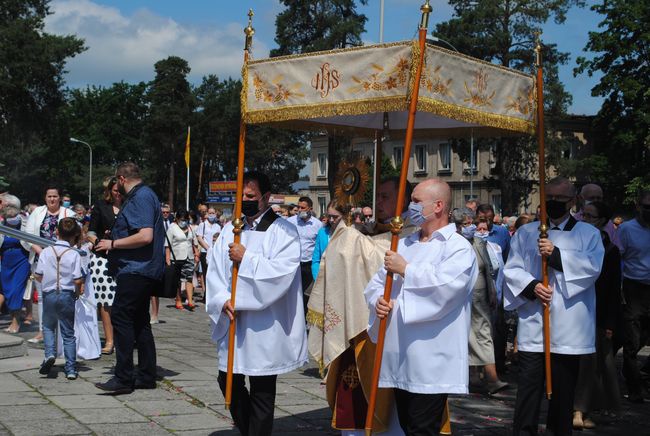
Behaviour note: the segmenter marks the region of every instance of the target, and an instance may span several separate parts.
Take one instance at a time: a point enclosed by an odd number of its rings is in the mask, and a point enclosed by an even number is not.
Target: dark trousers
[[[642,327],[650,318],[650,285],[645,284],[628,279],[624,279],[623,284],[623,293],[625,300],[625,304],[623,308],[624,331],[623,348],[623,371],[628,389],[629,394],[638,396],[642,393],[641,389],[642,385],[637,360],[637,353],[644,346]]]
[[[313,278],[312,269],[311,271],[312,261],[308,262],[301,262],[300,266],[301,268],[301,273],[303,296],[303,302],[304,306],[305,314],[307,313],[307,306],[309,298],[309,295],[311,291],[310,287],[314,281]]]
[[[506,371],[506,354],[507,342],[508,328],[505,317],[505,312],[502,304],[497,304],[496,312],[493,321],[492,329],[493,329],[492,335],[494,352],[496,368],[498,372],[503,373]]]
[[[245,376],[241,374],[233,374],[232,399],[230,407],[230,412],[235,424],[243,436],[263,436],[272,434],[277,375],[263,376],[249,376],[250,392],[245,385]],[[226,383],[226,373],[219,370],[218,381],[221,390],[225,397]]]
[[[525,435],[538,435],[538,424],[540,407],[544,391],[545,368],[544,359],[544,353],[528,352],[519,351],[519,376],[513,427],[514,436]],[[566,355],[551,353],[552,386],[552,397],[549,403],[547,419],[547,435],[563,436],[572,434],[572,425],[574,394],[579,370],[580,355]]]
[[[115,296],[111,312],[111,319],[114,331],[114,339],[116,358],[115,375],[122,384],[133,385],[136,379],[143,384],[155,383],[156,377],[156,351],[150,323],[149,306],[150,299],[153,290],[159,283],[152,279],[138,275],[130,274],[122,274],[117,277],[116,284]],[[138,363],[137,372],[134,371],[133,352],[135,342],[138,352]]]
[[[438,435],[442,424],[442,417],[448,395],[446,394],[423,394],[413,393],[399,389],[394,389],[395,402],[397,410],[400,426],[407,436],[415,436]]]

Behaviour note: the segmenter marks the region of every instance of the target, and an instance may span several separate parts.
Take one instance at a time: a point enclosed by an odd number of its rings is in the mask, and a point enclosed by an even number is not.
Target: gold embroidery
[[[319,70],[312,79],[311,86],[319,92],[322,99],[329,95],[330,91],[336,89],[340,84],[340,75],[338,70],[331,68],[329,62],[324,62],[321,66]]]
[[[517,112],[523,115],[528,115],[532,113],[534,109],[535,99],[535,90],[532,86],[524,90],[520,89],[516,97],[508,97],[508,103],[504,106],[507,112],[511,111]]]
[[[375,71],[364,78],[359,78],[355,76],[351,77],[354,82],[358,84],[349,88],[348,91],[355,93],[373,91],[380,91],[393,89],[399,87],[403,87],[407,81],[407,73],[410,69],[409,60],[401,56],[393,67],[386,73],[384,67],[375,63],[370,64],[370,68]]]
[[[297,92],[300,89],[301,85],[297,83],[288,87],[282,83],[283,77],[282,75],[278,75],[269,83],[262,78],[258,73],[254,73],[253,79],[254,95],[257,101],[261,100],[268,103],[277,103],[286,101],[292,97],[304,97],[304,94]]]
[[[488,94],[488,82],[489,74],[481,67],[474,75],[474,80],[471,89],[465,80],[465,89],[467,97],[463,100],[475,106],[482,107],[486,106],[491,107],[492,105],[492,100],[497,92],[492,90],[492,93]]]
[[[421,86],[425,87],[429,93],[450,97],[452,96],[451,87],[453,80],[451,78],[444,80],[440,73],[443,66],[439,65],[432,69],[427,67],[428,61],[428,55],[425,59],[425,67],[423,70],[421,81]]]

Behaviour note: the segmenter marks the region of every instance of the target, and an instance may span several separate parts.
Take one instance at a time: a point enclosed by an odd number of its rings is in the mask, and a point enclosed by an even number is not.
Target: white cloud
[[[243,32],[241,23],[228,23],[216,28],[180,23],[170,18],[157,15],[146,9],[137,10],[130,16],[125,16],[117,9],[86,0],[55,0],[51,6],[54,13],[47,18],[45,31],[55,34],[74,34],[84,39],[88,50],[68,62],[66,79],[69,86],[82,87],[91,84],[107,85],[122,80],[129,82],[148,81],[154,78],[154,63],[171,55],[175,55],[187,60],[192,70],[188,79],[194,83],[199,83],[203,75],[216,74],[222,78],[240,76],[242,61]],[[269,48],[261,41],[257,40],[255,48],[259,57],[267,56]]]

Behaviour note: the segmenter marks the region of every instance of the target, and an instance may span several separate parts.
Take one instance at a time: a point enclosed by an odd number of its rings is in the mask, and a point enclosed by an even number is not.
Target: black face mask
[[[563,202],[555,200],[546,200],[546,207],[548,216],[552,219],[558,219],[565,215],[567,209],[566,207],[568,202]]]
[[[247,217],[252,217],[258,214],[259,212],[259,205],[257,200],[245,200],[243,201],[242,202],[242,213]]]

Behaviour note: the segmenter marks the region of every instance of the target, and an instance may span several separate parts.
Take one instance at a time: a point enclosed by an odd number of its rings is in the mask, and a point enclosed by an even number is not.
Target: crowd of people
[[[159,289],[165,265],[176,269],[175,309],[192,312],[202,302],[211,319],[213,340],[217,343],[220,388],[225,391],[229,324],[236,314],[230,293],[234,263],[238,265],[237,312],[232,418],[242,434],[271,434],[277,376],[302,366],[308,361],[307,327],[324,337],[336,322],[351,325],[354,321],[308,301],[313,290],[320,300],[324,288],[347,292],[350,276],[357,274],[362,287],[350,291],[364,294],[366,303],[351,309],[365,318],[363,330],[344,342],[356,352],[339,352],[336,359],[347,359],[345,364],[330,365],[326,381],[334,412],[333,426],[351,435],[363,426],[368,393],[351,389],[349,367],[360,380],[365,370],[358,347],[373,347],[380,319],[389,318],[379,387],[392,389],[394,411],[379,420],[387,428],[407,434],[438,434],[444,426],[447,394],[466,394],[471,387],[492,396],[511,386],[503,380],[515,365],[518,369],[513,434],[537,434],[544,383],[542,308],[550,307],[552,388],[545,428],[557,436],[595,427],[594,411],[615,417],[620,411],[622,398],[615,356],[623,348],[623,373],[629,402],[644,402],[641,371],[650,372],[649,361],[641,368],[636,356],[647,340],[647,322],[650,316],[650,191],[640,193],[635,217],[625,221],[611,210],[599,185],[587,184],[578,191],[569,180],[559,177],[547,183],[548,236],[540,236],[539,209],[533,214],[499,217],[492,205],[470,200],[462,207],[453,207],[449,185],[435,178],[407,188],[402,235],[397,251],[387,250],[384,243],[396,205],[397,178],[380,182],[376,209],[329,202],[324,216],[316,217],[310,197],[300,197],[297,205],[269,205],[271,185],[266,175],[252,171],[244,176],[242,241],[235,243],[231,214],[200,203],[195,211],[171,210],[142,182],[137,166],[128,162],[117,167],[116,175],[105,180],[103,197],[90,207],[74,203],[56,186],[46,186],[43,206],[25,205],[8,192],[0,194],[0,219],[2,224],[54,242],[47,248],[0,234],[1,284],[0,303],[12,319],[5,332],[14,333],[34,322],[33,305],[37,303],[39,332],[30,342],[44,342],[44,359],[39,372],[47,375],[62,350],[67,379],[77,379],[76,359],[116,353],[115,377],[96,387],[118,395],[156,387],[156,351],[150,324],[159,323]],[[394,277],[390,300],[383,297],[387,274]],[[548,259],[548,286],[542,276],[542,258]],[[104,342],[100,345],[98,320],[103,324]],[[138,353],[137,370],[133,361],[134,345]],[[57,348],[56,330],[62,338]]]

